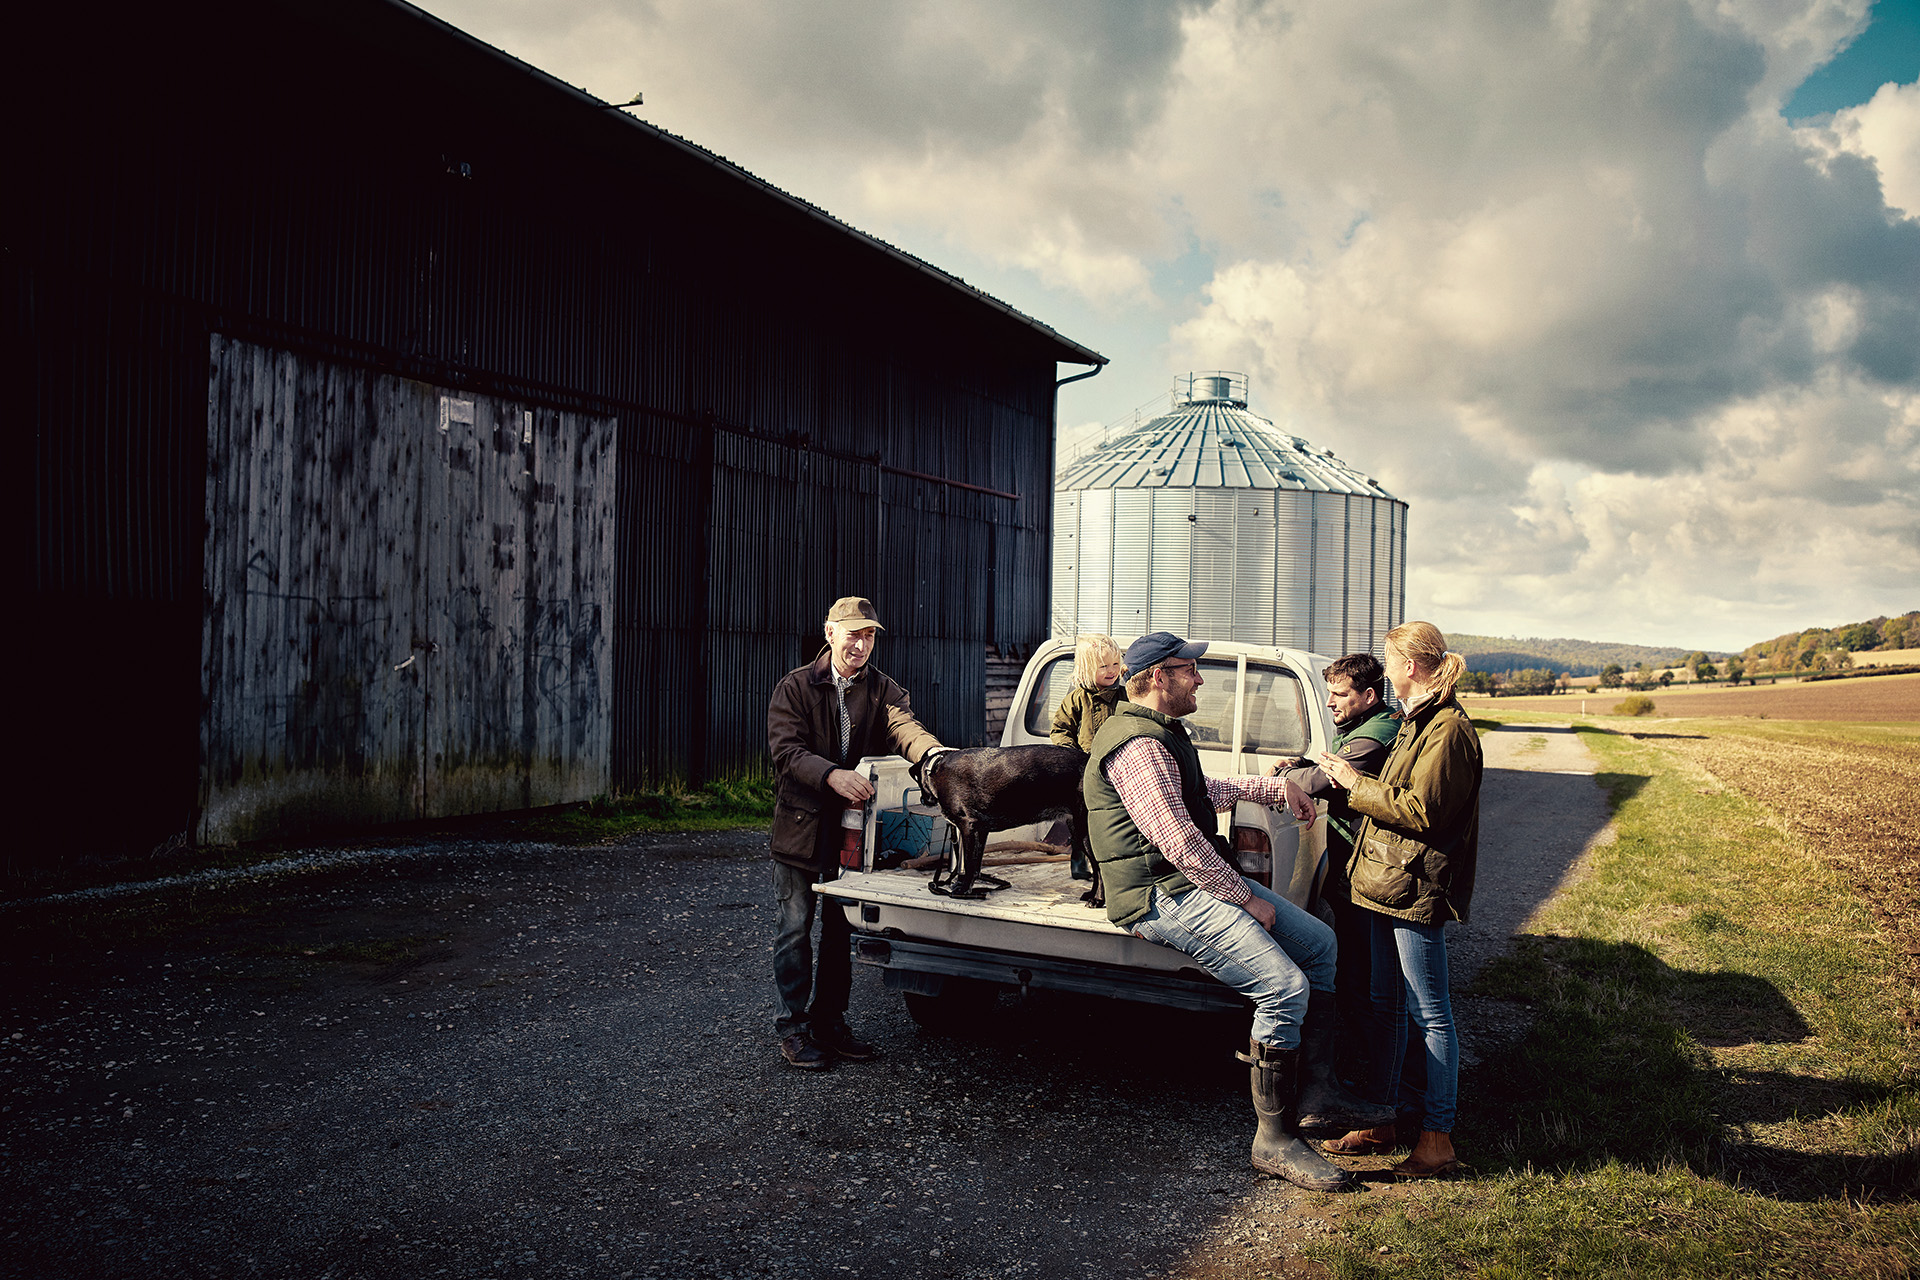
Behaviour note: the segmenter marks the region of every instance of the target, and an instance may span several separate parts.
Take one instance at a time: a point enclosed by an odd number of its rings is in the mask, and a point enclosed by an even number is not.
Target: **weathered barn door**
[[[614,421],[471,394],[215,336],[210,394],[206,625],[203,646],[203,839],[221,840],[335,824],[491,811],[587,798],[608,786]]]

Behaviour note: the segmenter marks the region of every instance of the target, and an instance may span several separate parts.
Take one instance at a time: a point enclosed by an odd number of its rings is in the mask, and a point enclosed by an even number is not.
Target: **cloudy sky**
[[[1722,648],[1920,606],[1920,23],[1908,0],[1621,0],[669,0],[428,0],[428,10],[608,101],[645,91],[640,115],[956,274],[1112,358],[1113,367],[1060,393],[1063,446],[1165,409],[1173,375],[1194,368],[1246,371],[1254,410],[1346,458],[1411,504],[1408,611],[1451,630]]]

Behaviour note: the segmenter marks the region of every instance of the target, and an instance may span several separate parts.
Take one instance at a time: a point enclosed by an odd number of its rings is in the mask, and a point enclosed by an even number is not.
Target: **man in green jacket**
[[[1127,649],[1128,696],[1096,734],[1083,782],[1093,855],[1101,862],[1109,919],[1138,936],[1177,949],[1254,1003],[1254,1020],[1246,1053],[1258,1126],[1252,1149],[1253,1166],[1314,1190],[1335,1190],[1349,1178],[1299,1137],[1298,1129],[1338,1128],[1364,1114],[1371,1124],[1392,1123],[1392,1108],[1372,1107],[1341,1090],[1330,1069],[1336,946],[1332,930],[1270,889],[1243,877],[1232,864],[1215,815],[1241,799],[1271,806],[1285,801],[1285,783],[1274,777],[1207,778],[1181,718],[1195,711],[1204,681],[1196,661],[1208,646],[1158,631],[1136,641]],[[1303,798],[1294,816],[1311,821],[1314,807]],[[1303,1054],[1316,1069],[1302,1070]]]
[[[873,604],[864,597],[845,597],[833,603],[824,625],[826,644],[812,662],[787,673],[774,690],[768,710],[768,743],[775,774],[776,800],[770,841],[779,914],[774,951],[774,968],[781,1009],[775,1025],[784,1059],[797,1069],[820,1070],[837,1058],[860,1063],[877,1056],[875,1047],[854,1037],[845,1020],[851,985],[851,926],[838,903],[822,908],[817,983],[813,980],[812,926],[818,899],[811,886],[838,874],[839,817],[847,806],[864,804],[874,793],[871,784],[852,767],[864,756],[898,754],[915,763],[942,744],[913,716],[907,691],[869,663],[881,629]]]
[[[1336,988],[1341,1025],[1349,1040],[1357,1037],[1370,1009],[1370,924],[1365,911],[1350,901],[1345,869],[1360,820],[1347,803],[1347,792],[1329,779],[1319,765],[1298,758],[1279,761],[1272,771],[1308,798],[1326,801],[1328,873],[1321,894],[1333,912],[1339,952]],[[1323,671],[1336,730],[1330,753],[1348,762],[1361,776],[1377,777],[1399,729],[1399,721],[1384,699],[1386,680],[1383,664],[1370,653],[1355,653],[1338,658]]]

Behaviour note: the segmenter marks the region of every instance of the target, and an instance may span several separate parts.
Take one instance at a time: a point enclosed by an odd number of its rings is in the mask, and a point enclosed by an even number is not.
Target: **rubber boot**
[[[1291,1114],[1297,1090],[1300,1052],[1251,1041],[1247,1052],[1235,1054],[1251,1066],[1251,1093],[1258,1124],[1251,1151],[1251,1162],[1256,1169],[1312,1191],[1336,1191],[1349,1185],[1351,1176],[1322,1157],[1294,1131]]]
[[[1335,1059],[1336,998],[1332,992],[1311,991],[1301,1034],[1301,1075],[1298,1128],[1303,1132],[1346,1132],[1392,1125],[1396,1119],[1394,1106],[1369,1103],[1353,1095],[1338,1080]]]

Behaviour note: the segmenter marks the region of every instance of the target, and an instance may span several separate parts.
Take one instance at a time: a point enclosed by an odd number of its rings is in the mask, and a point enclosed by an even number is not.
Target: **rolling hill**
[[[1642,661],[1651,669],[1675,664],[1687,658],[1689,650],[1562,638],[1526,638],[1485,636],[1447,632],[1449,648],[1465,657],[1469,670],[1493,673],[1537,667],[1578,676],[1599,674],[1610,663],[1629,670]],[[1717,660],[1723,655],[1709,654]]]

